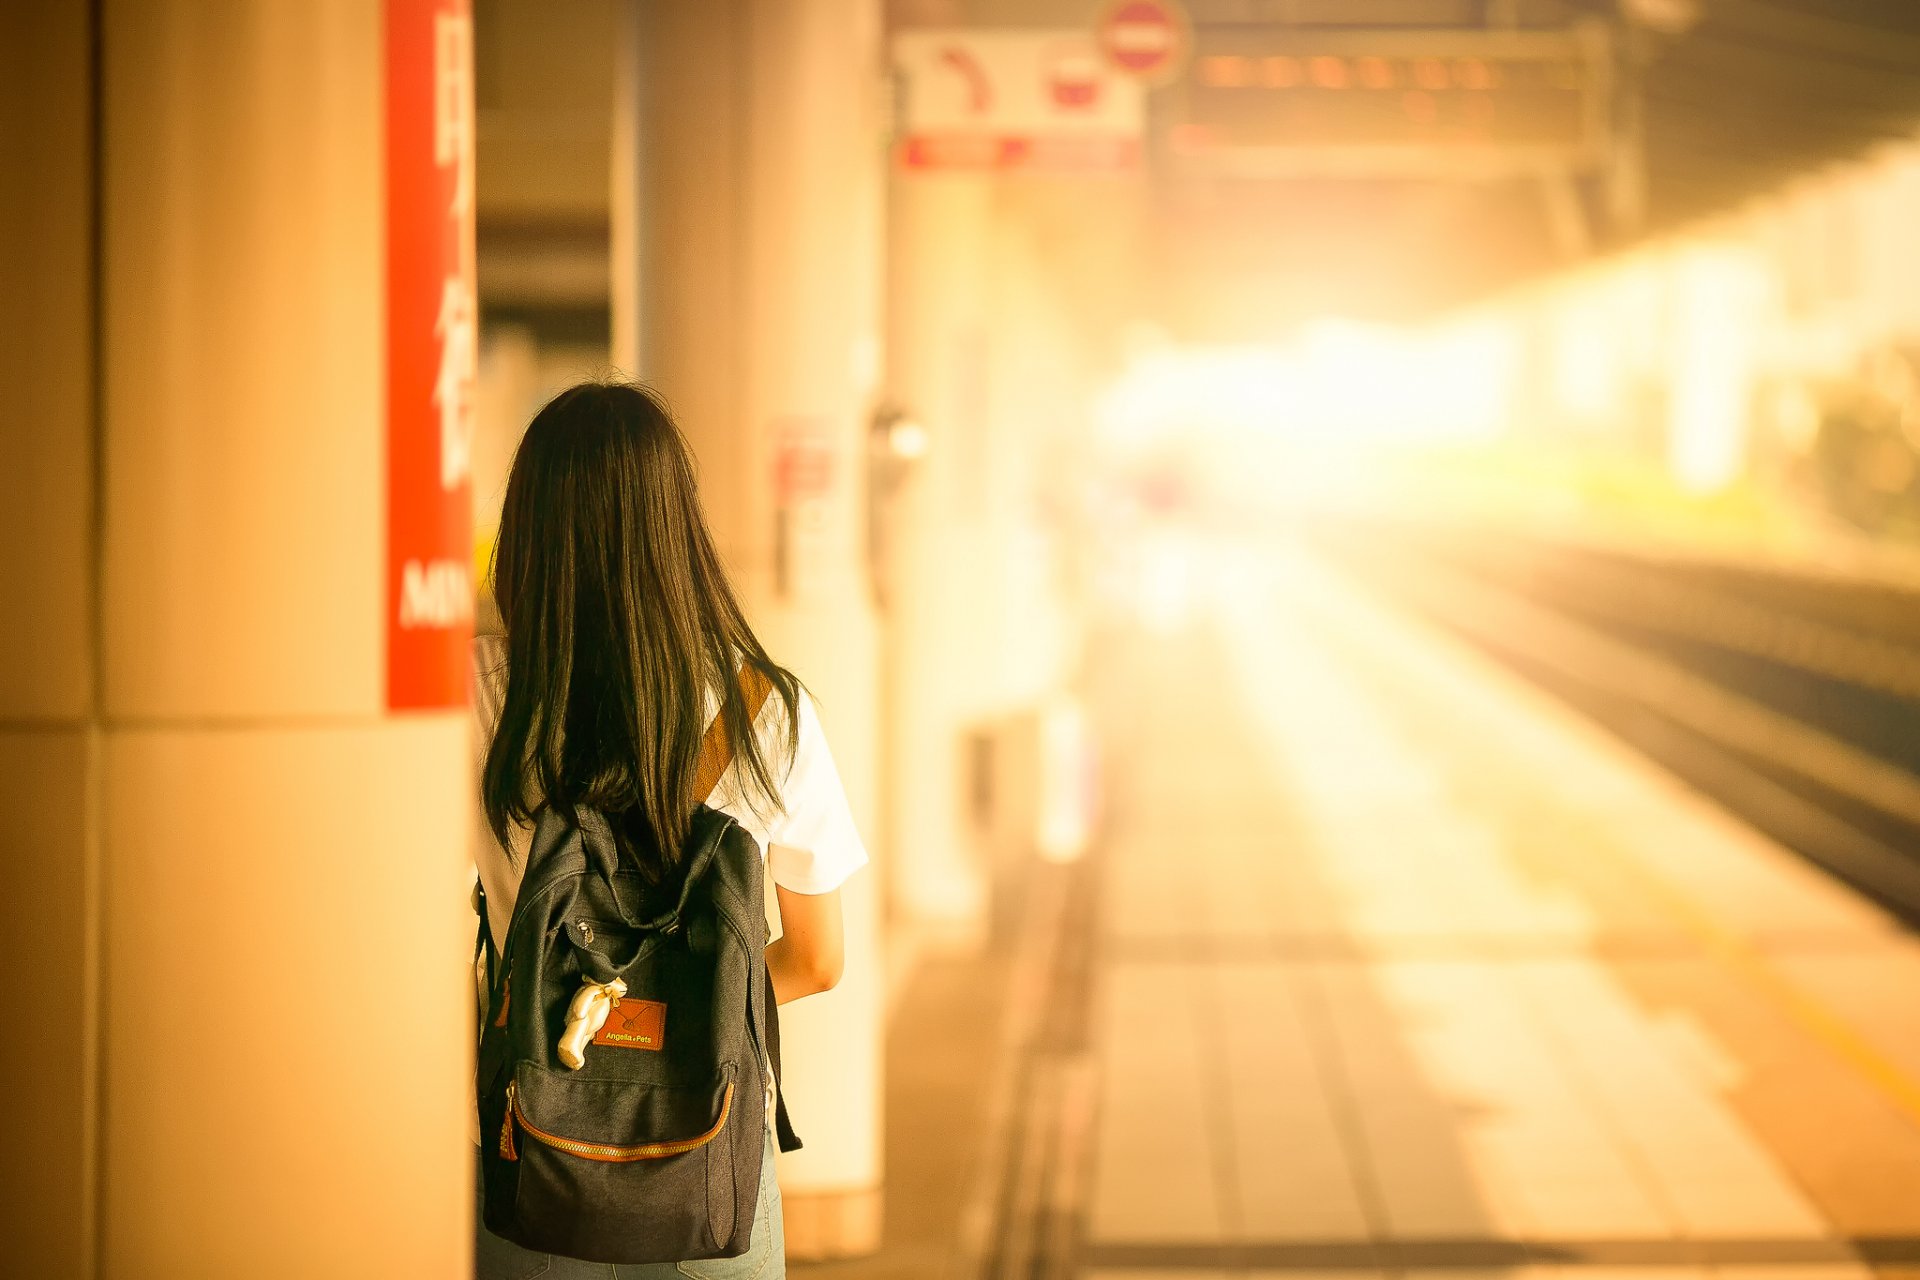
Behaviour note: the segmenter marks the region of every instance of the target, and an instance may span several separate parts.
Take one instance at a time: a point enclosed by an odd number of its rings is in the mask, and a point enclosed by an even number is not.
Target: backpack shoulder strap
[[[694,804],[703,803],[718,785],[734,758],[724,703],[703,736],[693,783]],[[746,717],[749,727],[755,722],[772,689],[772,683],[766,675],[751,665],[742,665],[736,677],[747,710]]]
[[[725,705],[714,716],[701,743],[701,754],[693,772],[693,805],[703,804],[733,763],[733,743],[728,734]],[[721,846],[717,839],[700,839],[680,876],[680,899],[670,911],[648,923],[671,934],[678,930],[694,885],[707,875],[707,866]],[[738,675],[741,698],[747,705],[747,723],[752,726],[775,685],[751,666],[743,666]],[[605,825],[605,818],[587,811],[583,816]],[[606,835],[605,842],[612,849],[612,835]]]
[[[752,1022],[761,1032],[763,1048],[772,1072],[775,1105],[774,1126],[778,1149],[783,1152],[798,1150],[803,1144],[791,1126],[784,1088],[777,1003],[770,972],[760,963],[760,979],[749,992]],[[732,746],[725,733],[723,708],[709,727],[703,743],[695,784],[696,803],[704,802],[718,784],[732,760]],[[756,668],[743,665],[738,677],[750,724],[757,719],[773,687],[768,677]]]

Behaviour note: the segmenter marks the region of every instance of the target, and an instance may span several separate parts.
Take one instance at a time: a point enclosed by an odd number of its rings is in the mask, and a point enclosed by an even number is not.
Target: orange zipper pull
[[[500,1155],[508,1161],[517,1161],[518,1157],[513,1135],[514,1115],[516,1108],[516,1082],[510,1081],[507,1087],[505,1112],[499,1142]]]

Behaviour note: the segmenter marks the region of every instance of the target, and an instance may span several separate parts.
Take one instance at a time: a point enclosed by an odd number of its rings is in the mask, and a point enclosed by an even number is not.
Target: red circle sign
[[[1108,8],[1099,25],[1097,35],[1099,46],[1111,64],[1129,75],[1148,80],[1163,80],[1176,73],[1185,56],[1188,42],[1186,17],[1174,0],[1116,0]]]

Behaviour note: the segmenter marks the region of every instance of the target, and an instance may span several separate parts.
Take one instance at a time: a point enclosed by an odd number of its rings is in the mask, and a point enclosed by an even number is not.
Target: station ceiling
[[[1885,144],[1920,139],[1920,0],[1340,0],[1191,0],[1196,24],[1329,20],[1340,15],[1354,25],[1394,26],[1380,17],[1398,13],[1405,25],[1485,24],[1503,19],[1544,28],[1593,16],[1620,19],[1635,52],[1644,114],[1644,216],[1637,226],[1617,227],[1593,216],[1585,246],[1573,249],[1536,183],[1292,184],[1290,190],[1240,191],[1231,202],[1203,198],[1173,212],[1168,299],[1178,328],[1220,336],[1244,331],[1255,314],[1277,325],[1330,308],[1389,320],[1417,317],[1559,268],[1585,255],[1679,229],[1781,189],[1796,177],[1857,159]]]
[[[1861,157],[1883,143],[1920,138],[1920,0],[1184,0],[1184,8],[1200,34],[1225,29],[1518,27],[1547,30],[1601,17],[1629,35],[1644,93],[1644,205],[1638,226],[1610,226],[1590,188],[1584,234],[1568,237],[1567,203],[1535,181],[1291,180],[1198,183],[1160,193],[1160,231],[1152,251],[1164,318],[1175,331],[1213,340],[1260,336],[1328,311],[1389,320],[1418,318],[1624,244],[1740,207],[1802,175]],[[1096,23],[1106,0],[887,0],[891,26],[1070,26]]]
[[[1883,141],[1920,136],[1920,0],[1184,0],[1195,25],[1438,27],[1512,22],[1541,28],[1592,16],[1620,18],[1636,29],[1645,47],[1650,225],[1656,229],[1739,203],[1809,169],[1858,155]],[[1072,25],[1092,23],[1105,5],[1099,0],[888,0],[890,22],[900,25]]]
[[[1884,142],[1920,138],[1920,0],[1183,0],[1195,27],[1556,27],[1593,17],[1618,19],[1635,33],[1645,94],[1646,220],[1631,232],[1612,231],[1596,218],[1587,251],[1669,231],[1764,195],[1801,175],[1862,156]],[[1214,184],[1164,195],[1148,267],[1171,327],[1201,337],[1259,336],[1327,311],[1392,320],[1432,313],[1574,261],[1548,193],[1537,182],[1317,181]],[[482,280],[494,315],[522,310],[583,332],[605,323],[608,78],[605,3],[552,6],[529,0],[476,0],[479,49]],[[889,26],[1088,27],[1097,22],[1108,0],[886,0]],[[595,74],[555,73],[575,64]]]
[[[1677,37],[1654,36],[1646,76],[1649,224],[1655,230],[1726,208],[1778,186],[1799,173],[1859,155],[1881,143],[1920,135],[1920,0],[1699,0],[1699,21]]]

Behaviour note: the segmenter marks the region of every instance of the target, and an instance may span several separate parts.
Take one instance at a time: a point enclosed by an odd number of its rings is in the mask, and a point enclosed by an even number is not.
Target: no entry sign
[[[1175,0],[1115,0],[1107,8],[1097,28],[1097,42],[1111,64],[1127,74],[1148,82],[1161,82],[1173,78],[1183,67],[1190,41],[1187,17]]]

